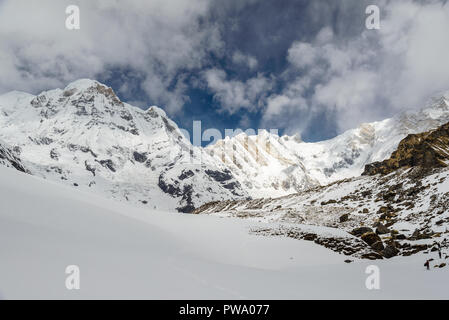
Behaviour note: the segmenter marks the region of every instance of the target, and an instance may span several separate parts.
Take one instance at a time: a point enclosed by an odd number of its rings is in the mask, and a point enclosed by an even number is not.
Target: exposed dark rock
[[[94,177],[96,174],[96,168],[90,165],[87,161],[86,159],[85,164],[85,166],[86,170],[92,173]]]
[[[340,223],[343,223],[349,220],[349,214],[344,214],[342,215],[341,215],[339,219]]]
[[[13,151],[1,145],[0,146],[0,164],[3,164],[9,167],[10,166],[14,168],[19,171],[26,173],[28,172],[22,164],[20,159],[17,157]]]
[[[379,254],[374,252],[370,252],[372,253],[363,254],[361,257],[362,259],[366,259],[373,260],[383,259],[382,255]]]
[[[230,183],[223,185],[223,187],[229,190],[233,190],[239,187],[241,185],[237,182],[233,182],[231,183]]]
[[[305,234],[303,237],[304,240],[309,241],[313,241],[318,237],[316,236],[318,235],[314,234],[308,233],[310,234]]]
[[[280,227],[275,229],[271,228],[263,228],[256,230],[252,230],[252,233],[256,234],[260,234],[268,236],[284,236],[295,239],[301,240],[312,241],[316,244],[331,250],[348,256],[362,257],[365,255],[370,255],[376,259],[382,259],[382,256],[378,254],[376,255],[369,253],[372,250],[362,240],[351,238],[346,238],[334,237],[319,235],[314,233],[302,231],[300,228],[290,227]]]
[[[379,234],[386,234],[390,233],[390,231],[386,226],[381,223],[379,223],[377,224],[376,233]]]
[[[163,174],[161,174],[159,178],[158,185],[160,189],[164,192],[169,194],[175,197],[181,196],[182,194],[180,188],[177,186],[173,186],[175,185],[166,182]]]
[[[94,160],[96,161],[102,165],[104,167],[108,169],[113,172],[117,172],[116,171],[113,161],[109,159],[105,160]]]
[[[145,163],[143,162],[147,161],[147,157],[145,153],[140,153],[136,151],[135,152],[134,150],[133,155],[134,160],[140,163]]]
[[[56,160],[56,161],[59,160],[59,156],[60,156],[57,150],[56,149],[53,149],[50,151],[50,155],[51,159]]]
[[[371,245],[372,248],[377,251],[382,251],[384,249],[384,245],[382,241],[380,240],[378,241],[377,241],[372,244]]]
[[[401,141],[396,151],[394,151],[390,158],[381,162],[377,162],[366,165],[363,175],[388,174],[400,168],[420,167],[427,171],[432,168],[447,167],[446,163],[449,159],[449,153],[446,151],[449,150],[449,123],[448,123],[434,130],[418,134],[411,134]]]
[[[160,174],[158,185],[162,191],[169,194],[174,197],[182,197],[180,201],[181,206],[177,208],[178,211],[184,213],[191,213],[195,210],[195,206],[193,204],[192,197],[193,193],[193,189],[192,185],[185,185],[182,189],[176,184],[167,182],[164,174]]]
[[[407,237],[403,234],[398,234],[394,236],[396,238],[394,239],[401,240],[405,240],[406,238]]]
[[[353,229],[351,232],[352,235],[360,237],[361,236],[365,233],[369,232],[373,232],[373,230],[371,228],[367,227],[358,227],[360,228]]]
[[[179,177],[177,177],[181,180],[184,180],[193,176],[194,176],[194,172],[190,170],[183,170],[183,171]]]
[[[44,145],[49,145],[54,142],[53,141],[51,138],[45,137],[40,137],[39,139],[35,139],[35,141],[37,144]]]
[[[374,249],[379,251],[384,249],[384,247],[381,239],[376,233],[372,232],[367,232],[363,234],[362,233],[361,239],[364,241]]]
[[[399,253],[399,251],[395,246],[391,245],[387,245],[383,251],[382,250],[382,255],[386,258],[391,258],[395,256]]]
[[[226,170],[223,171],[207,170],[204,172],[216,181],[218,182],[222,182],[227,181],[232,179],[233,177],[230,171],[226,169]]]

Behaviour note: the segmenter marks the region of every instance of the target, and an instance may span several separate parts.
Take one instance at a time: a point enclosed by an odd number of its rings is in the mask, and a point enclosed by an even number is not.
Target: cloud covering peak
[[[50,88],[62,87],[79,78],[96,79],[113,87],[123,100],[142,106],[156,104],[161,106],[172,116],[195,121],[202,114],[223,125],[254,124],[267,128],[277,128],[290,134],[300,133],[305,137],[325,138],[366,121],[371,121],[389,116],[402,109],[420,107],[433,93],[449,89],[449,37],[449,4],[442,0],[415,1],[411,0],[375,0],[381,11],[381,30],[367,30],[364,25],[368,1],[284,1],[232,0],[220,2],[206,0],[96,1],[44,0],[40,1],[2,0],[0,6],[0,94],[14,89],[34,93]],[[80,7],[81,29],[69,31],[65,27],[65,8],[73,3]]]

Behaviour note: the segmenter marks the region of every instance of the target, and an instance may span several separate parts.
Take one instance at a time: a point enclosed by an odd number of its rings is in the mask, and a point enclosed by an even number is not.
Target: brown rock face
[[[357,236],[359,237],[366,233],[370,232],[374,232],[373,231],[371,228],[367,227],[361,227],[354,229],[350,232],[355,236]]]
[[[449,160],[449,123],[448,123],[434,130],[418,134],[411,134],[401,141],[396,151],[392,154],[390,158],[381,162],[377,162],[366,165],[363,175],[388,174],[400,168],[421,167],[425,169],[437,168],[442,167],[446,167]]]
[[[390,230],[384,225],[380,223],[377,225],[376,232],[378,234],[385,234],[390,233]]]
[[[381,239],[376,233],[372,232],[366,232],[368,233],[364,233],[360,238],[374,249],[378,251],[380,251],[384,249],[384,246]]]
[[[397,255],[399,251],[398,250],[395,246],[391,245],[389,245],[385,247],[385,248],[382,252],[383,256],[387,258],[391,258]]]

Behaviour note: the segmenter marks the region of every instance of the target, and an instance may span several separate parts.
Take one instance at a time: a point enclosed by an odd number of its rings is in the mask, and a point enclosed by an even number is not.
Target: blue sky
[[[244,5],[221,4],[211,9],[207,18],[219,25],[221,38],[225,44],[224,53],[219,56],[211,53],[207,66],[224,70],[229,78],[234,80],[245,81],[259,74],[279,76],[289,68],[286,54],[294,41],[311,41],[322,28],[329,26],[344,38],[350,36],[355,36],[363,31],[365,20],[365,1],[352,1],[350,6],[334,5],[335,1],[323,1],[320,6],[311,5],[310,0],[295,1],[251,1]],[[173,119],[182,127],[190,131],[194,120],[201,120],[204,128],[216,128],[222,131],[226,128],[278,129],[280,134],[289,133],[280,121],[269,126],[261,121],[263,114],[262,110],[251,110],[243,109],[235,113],[223,112],[219,99],[214,98],[215,93],[204,86],[190,84],[186,92],[187,98],[182,112],[172,114]],[[336,135],[338,131],[332,119],[331,112],[326,111],[318,114],[312,118],[301,133],[303,140],[314,141],[330,138]],[[154,104],[159,105],[158,101],[147,96],[143,90],[135,90],[120,95],[122,99],[130,101],[139,100],[138,104],[144,107]],[[104,82],[119,91],[122,81],[118,75],[99,77]],[[235,51],[244,58],[250,56],[258,65],[252,68],[235,62]],[[270,90],[270,94],[282,91],[283,83],[279,82]],[[207,67],[203,65],[201,69],[189,72],[188,77],[195,79],[197,73]],[[303,117],[299,111],[296,116]],[[136,78],[136,83],[142,80]]]
[[[404,110],[421,107],[429,97],[449,88],[449,60],[444,53],[449,51],[449,5],[444,0],[375,0],[313,0],[228,0],[224,1],[190,0],[65,1],[47,0],[32,2],[21,0],[0,0],[0,65],[3,75],[0,79],[0,93],[12,90],[21,90],[33,93],[65,85],[79,78],[93,78],[111,86],[122,100],[143,108],[157,104],[183,128],[190,129],[194,120],[201,120],[203,128],[278,129],[281,134],[300,134],[305,141],[316,141],[330,138],[361,123],[385,118]],[[65,28],[65,7],[70,4],[79,5],[81,30],[70,31]],[[377,4],[381,11],[381,30],[367,30],[365,26],[366,8],[370,4]]]
[[[322,28],[329,26],[341,37],[356,36],[363,31],[365,24],[365,13],[366,1],[351,1],[351,5],[335,5],[335,1],[323,1],[320,6],[311,5],[311,1],[303,0],[297,1],[254,1],[244,5],[228,5],[225,9],[221,6],[212,9],[208,18],[215,21],[219,24],[221,37],[226,45],[225,52],[222,56],[211,55],[210,66],[225,70],[228,77],[234,79],[244,81],[259,74],[279,76],[289,68],[287,53],[293,42],[300,40],[310,42]],[[281,122],[275,123],[270,127],[261,122],[262,114],[261,110],[250,111],[245,109],[233,114],[221,111],[220,101],[214,98],[214,92],[203,87],[190,86],[187,94],[189,98],[184,107],[184,112],[173,115],[174,120],[182,127],[190,130],[194,120],[202,120],[203,127],[217,128],[223,131],[226,128],[278,129],[281,134],[287,133]],[[330,138],[336,135],[338,131],[335,124],[332,120],[331,112],[322,112],[309,120],[309,123],[301,134],[303,139],[307,141],[315,141]],[[237,64],[233,60],[234,52],[253,57],[257,62],[257,67],[251,68]],[[132,99],[137,96],[147,103],[154,103],[142,92],[135,92],[124,99]],[[271,89],[270,93],[281,92],[283,85],[282,81]],[[114,81],[109,81],[105,78],[105,82],[114,87]],[[295,115],[299,118],[303,116],[299,112]],[[195,71],[190,76],[195,77]]]

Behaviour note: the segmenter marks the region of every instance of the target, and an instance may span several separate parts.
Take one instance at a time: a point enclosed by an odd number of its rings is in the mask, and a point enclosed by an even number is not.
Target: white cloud
[[[220,102],[221,110],[233,114],[242,109],[246,109],[250,111],[254,111],[261,107],[267,94],[271,89],[271,80],[260,74],[245,81],[235,80],[228,80],[225,71],[218,69],[209,69],[202,74],[209,90],[213,93],[215,99]]]
[[[155,0],[150,1],[128,0],[125,5],[122,1],[110,0],[89,1],[85,0],[74,1],[48,0],[37,1],[7,0],[1,3],[0,12],[0,69],[2,73],[0,80],[0,92],[16,89],[35,92],[45,89],[63,85],[73,80],[84,77],[94,78],[98,75],[114,67],[131,69],[143,76],[143,88],[155,103],[163,104],[172,112],[178,111],[186,101],[184,79],[179,76],[181,70],[191,70],[202,66],[209,52],[219,52],[223,47],[217,29],[214,25],[200,26],[199,19],[208,13],[209,0],[194,0],[190,1],[176,0],[169,1]],[[65,28],[65,7],[70,4],[76,4],[80,7],[81,27],[80,31],[70,31]]]
[[[364,30],[361,34],[348,38],[326,26],[311,41],[299,40],[293,43],[287,53],[288,68],[275,78],[261,73],[246,80],[231,78],[221,69],[211,69],[211,53],[222,58],[226,49],[220,34],[221,29],[210,20],[211,0],[153,0],[149,1],[135,0],[122,1],[114,0],[46,0],[36,1],[14,0],[0,0],[0,93],[14,89],[32,92],[62,86],[78,78],[103,76],[115,68],[126,71],[126,77],[138,80],[140,88],[146,92],[151,102],[165,107],[170,114],[178,113],[188,99],[187,90],[190,79],[185,75],[198,72],[199,76],[196,80],[203,83],[219,103],[222,111],[234,114],[242,110],[251,112],[263,110],[262,125],[287,128],[288,132],[301,131],[314,114],[323,112],[335,113],[340,131],[353,127],[364,121],[370,121],[392,115],[402,109],[422,106],[430,94],[449,89],[449,37],[449,3],[442,0],[415,1],[409,0],[378,0],[381,11],[381,30]],[[81,31],[70,31],[65,28],[65,7],[71,4],[79,5],[81,12]],[[255,74],[261,66],[255,57],[234,49],[231,60],[237,67],[246,66]],[[241,1],[215,3],[218,9],[225,7],[244,6]],[[135,82],[131,85],[124,85],[119,89],[122,94],[138,91]],[[311,5],[316,10],[325,10],[327,3],[314,1]],[[309,17],[315,25],[323,17],[322,13]],[[330,11],[340,5],[331,1]],[[349,2],[338,11],[348,11]]]
[[[382,6],[381,31],[366,30],[358,37],[350,39],[337,39],[329,28],[324,28],[312,42],[294,42],[288,51],[287,59],[291,66],[286,72],[287,84],[280,94],[269,96],[264,118],[265,122],[273,121],[273,114],[278,113],[277,122],[285,121],[291,123],[287,129],[301,131],[308,124],[298,119],[296,124],[289,120],[294,109],[297,114],[305,114],[301,111],[309,110],[309,114],[320,111],[336,112],[337,117],[336,121],[340,131],[351,128],[364,121],[370,121],[388,116],[408,108],[422,107],[429,96],[444,90],[449,90],[449,43],[448,39],[449,21],[449,4],[437,0],[422,2],[402,0],[384,2]],[[290,112],[281,110],[286,107]]]
[[[243,65],[249,68],[250,69],[254,69],[258,66],[258,62],[256,58],[250,55],[246,55],[239,51],[235,51],[232,57],[233,64],[234,63],[238,65]]]

